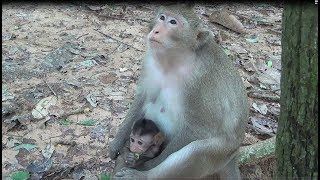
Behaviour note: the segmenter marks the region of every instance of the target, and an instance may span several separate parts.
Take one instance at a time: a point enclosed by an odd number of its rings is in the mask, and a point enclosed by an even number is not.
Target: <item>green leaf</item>
[[[229,56],[231,53],[228,49],[223,49],[224,52]]]
[[[110,180],[110,174],[102,173],[100,176],[100,180]]]
[[[16,150],[20,150],[18,149],[24,148],[28,150],[29,151],[37,147],[37,145],[31,144],[23,144],[19,145],[14,148]]]
[[[73,124],[71,123],[73,122],[68,119],[63,119],[65,120],[61,120],[60,123],[63,125],[68,125]]]
[[[17,171],[15,172],[11,175],[11,179],[14,180],[27,180],[30,176],[30,175],[28,171]]]
[[[259,41],[258,37],[254,38],[250,38],[246,39],[247,41],[253,43],[257,43]]]
[[[267,66],[270,67],[272,67],[272,61],[270,60],[267,61]]]
[[[84,121],[80,121],[78,124],[89,126],[93,126],[96,122],[95,120],[82,120]]]

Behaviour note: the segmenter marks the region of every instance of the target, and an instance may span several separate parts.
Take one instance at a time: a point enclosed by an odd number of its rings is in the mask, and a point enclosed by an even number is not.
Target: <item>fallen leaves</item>
[[[57,97],[52,95],[52,96],[47,97],[40,100],[36,106],[32,111],[31,114],[32,112],[33,117],[37,119],[41,119],[45,117],[49,114],[49,110],[48,112],[50,106],[56,105],[58,99],[57,98]]]
[[[31,7],[23,10],[29,15],[24,17],[27,24],[11,23],[18,20],[16,16],[12,16],[10,12],[17,12],[20,8],[4,7],[3,16],[4,24],[3,31],[3,90],[2,94],[3,108],[3,148],[7,165],[3,165],[3,171],[10,172],[33,165],[32,172],[42,172],[30,178],[64,179],[69,178],[96,178],[101,174],[100,179],[108,178],[114,164],[108,156],[106,151],[109,141],[115,136],[119,124],[124,119],[129,106],[132,102],[136,87],[136,82],[142,66],[141,60],[145,49],[144,34],[148,33],[147,25],[155,8],[152,4],[143,6],[129,5],[124,6],[99,4],[89,5],[84,9],[77,5],[48,6],[48,8]],[[278,91],[274,92],[279,85],[279,74],[281,70],[280,57],[281,53],[280,44],[281,27],[279,23],[281,19],[281,12],[278,8],[272,7],[273,12],[268,11],[262,16],[259,9],[245,8],[241,5],[221,12],[221,8],[200,5],[202,12],[213,12],[211,17],[207,16],[207,25],[214,32],[228,57],[235,63],[249,92],[248,96],[251,103],[251,117],[249,130],[255,131],[250,133],[256,137],[252,142],[261,139],[257,134],[263,136],[271,136],[276,130],[276,120],[280,111]],[[57,102],[44,102],[45,98],[53,96],[57,97]],[[12,136],[18,136],[37,140],[34,142],[27,142]],[[38,147],[32,149],[25,144],[30,144]],[[34,115],[41,119],[36,121]],[[41,113],[30,113],[34,110]],[[47,160],[52,159],[53,165]],[[19,150],[13,150],[20,145]]]
[[[28,165],[26,169],[30,172],[35,173],[41,173],[47,171],[52,167],[53,163],[52,159],[48,158],[50,159],[45,159],[41,162],[36,163],[34,162],[33,162]]]
[[[19,145],[14,148],[15,150],[19,150],[19,149],[23,148],[29,151],[37,147],[37,145],[31,144],[21,144]]]
[[[11,179],[14,180],[26,180],[30,178],[30,175],[28,171],[18,171],[14,172],[11,176]]]
[[[212,12],[209,16],[209,21],[212,22],[217,23],[230,29],[236,32],[241,33],[245,33],[246,31],[241,22],[233,15],[229,13],[225,10],[220,10]]]
[[[259,38],[258,37],[254,37],[252,38],[248,38],[245,40],[251,43],[255,43],[259,42]]]
[[[41,151],[42,154],[44,158],[48,159],[51,158],[52,155],[55,149],[54,145],[50,143],[46,146],[46,148]]]
[[[95,120],[83,120],[79,122],[78,123],[78,124],[88,126],[94,126],[97,121]]]

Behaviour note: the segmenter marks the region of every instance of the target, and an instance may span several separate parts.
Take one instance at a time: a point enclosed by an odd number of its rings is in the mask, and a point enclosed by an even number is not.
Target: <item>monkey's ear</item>
[[[196,39],[197,37],[197,46],[198,48],[202,46],[202,45],[206,43],[209,38],[210,34],[210,31],[206,30],[200,30],[198,33]]]
[[[158,133],[154,136],[154,144],[158,146],[159,146],[163,143],[165,139],[164,135],[160,132]]]

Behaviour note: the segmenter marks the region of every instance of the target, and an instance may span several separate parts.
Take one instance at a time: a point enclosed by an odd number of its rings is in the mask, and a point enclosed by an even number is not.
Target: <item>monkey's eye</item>
[[[176,20],[170,20],[170,23],[173,24],[177,24]]]
[[[130,141],[132,142],[136,141],[132,138],[130,138]]]
[[[140,141],[138,141],[138,144],[140,145],[144,144]]]
[[[160,20],[165,20],[165,18],[162,14],[160,17]]]

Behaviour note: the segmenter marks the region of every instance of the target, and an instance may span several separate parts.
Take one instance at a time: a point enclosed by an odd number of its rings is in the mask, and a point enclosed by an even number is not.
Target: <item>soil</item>
[[[114,166],[114,161],[109,158],[107,152],[108,144],[113,138],[133,99],[145,49],[145,36],[148,32],[148,25],[158,4],[128,4],[42,3],[5,3],[2,7],[2,170],[2,179],[7,179],[17,170],[27,170],[32,173],[32,178],[57,179],[101,179],[101,174],[109,174]],[[228,3],[196,4],[194,9],[207,27],[213,31],[217,41],[237,67],[247,89],[251,112],[244,145],[249,145],[274,136],[277,129],[277,120],[279,116],[280,79],[281,65],[280,61],[281,51],[281,27],[282,3],[255,3]],[[275,158],[268,158],[241,165],[241,174],[244,179],[272,179]],[[235,16],[242,24],[246,32],[241,34],[223,26],[209,21],[210,13],[224,11]],[[46,161],[49,157],[53,161]]]

